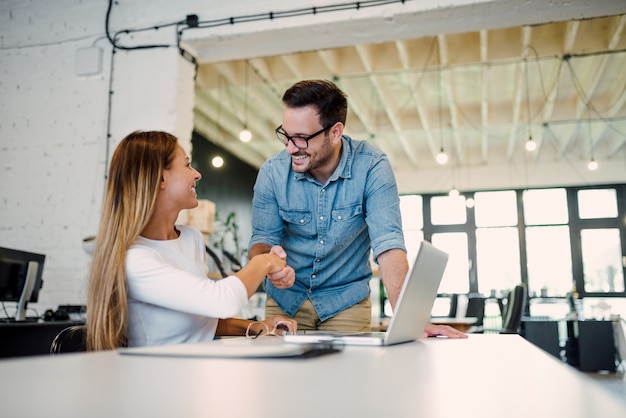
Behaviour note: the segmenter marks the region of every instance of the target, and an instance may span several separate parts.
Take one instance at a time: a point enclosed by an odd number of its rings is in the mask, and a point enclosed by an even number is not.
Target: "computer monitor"
[[[9,318],[18,321],[22,321],[26,320],[26,309],[29,302],[37,302],[39,291],[43,285],[42,276],[45,258],[45,255],[18,250],[0,247],[0,302],[17,302],[16,314],[14,318]]]

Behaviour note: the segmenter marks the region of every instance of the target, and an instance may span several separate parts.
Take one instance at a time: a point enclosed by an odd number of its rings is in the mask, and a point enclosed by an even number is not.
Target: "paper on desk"
[[[297,345],[285,343],[281,337],[268,336],[255,339],[237,338],[228,338],[205,342],[130,348],[118,349],[119,354],[128,355],[153,356],[204,358],[278,358],[301,357],[311,357],[340,351],[342,346],[327,342]]]

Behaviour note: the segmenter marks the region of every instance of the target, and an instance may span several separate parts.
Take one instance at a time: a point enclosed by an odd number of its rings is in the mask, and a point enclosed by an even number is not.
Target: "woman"
[[[221,280],[207,279],[208,267],[203,238],[200,232],[186,226],[175,225],[179,211],[198,206],[194,184],[202,177],[190,164],[190,160],[174,136],[163,132],[133,132],[122,140],[112,157],[90,274],[87,322],[87,350],[105,350],[126,347],[212,340],[214,336],[256,334],[279,328],[294,333],[297,325],[293,320],[278,316],[259,322],[233,318],[245,305],[267,274],[279,272],[285,268],[286,254],[280,250],[253,259],[237,273]],[[275,284],[286,289],[294,283],[292,279]]]

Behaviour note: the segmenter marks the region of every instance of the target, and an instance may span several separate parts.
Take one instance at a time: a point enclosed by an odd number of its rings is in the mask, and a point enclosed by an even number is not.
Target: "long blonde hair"
[[[153,131],[142,132],[138,131],[130,134],[121,141],[113,154],[109,171],[99,227],[95,242],[89,280],[87,314],[87,349],[91,351],[115,349],[126,345],[128,316],[126,276],[125,272],[126,252],[145,227],[153,213],[163,170],[169,167],[173,159],[177,145],[177,138],[165,132]]]

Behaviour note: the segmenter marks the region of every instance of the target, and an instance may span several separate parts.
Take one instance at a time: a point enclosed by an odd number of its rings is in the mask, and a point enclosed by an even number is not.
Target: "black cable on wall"
[[[387,5],[395,3],[405,3],[413,0],[371,0],[334,4],[317,7],[304,8],[281,11],[231,17],[204,21],[200,20],[196,14],[188,14],[185,19],[149,27],[124,29],[111,34],[110,29],[110,23],[114,0],[109,0],[105,20],[105,27],[106,37],[112,46],[112,50],[109,81],[109,90],[107,122],[105,166],[105,180],[108,175],[108,163],[110,154],[111,124],[113,85],[113,78],[114,58],[117,50],[129,51],[162,48],[178,48],[181,56],[195,66],[194,80],[197,75],[198,67],[197,59],[188,51],[181,46],[181,38],[185,30],[208,28],[267,20],[271,21],[277,19],[344,11],[349,10],[356,10]],[[176,27],[176,44],[151,44],[127,46],[120,43],[118,36],[154,30],[159,30],[168,27]]]

